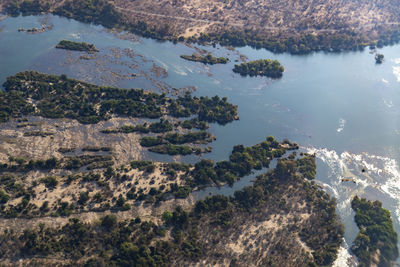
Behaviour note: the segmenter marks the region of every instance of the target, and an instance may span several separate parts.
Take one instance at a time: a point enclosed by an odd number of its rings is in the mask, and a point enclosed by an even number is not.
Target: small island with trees
[[[395,261],[399,255],[398,251],[397,242],[398,241],[397,234],[394,229],[392,219],[389,211],[382,207],[382,203],[378,201],[371,201],[355,196],[353,199],[351,204],[353,209],[356,213],[355,217],[355,221],[360,230],[351,248],[352,252],[356,255],[360,263],[360,266],[392,266],[393,261]]]
[[[382,64],[384,60],[384,55],[382,54],[377,53],[375,56],[376,65],[377,64]]]
[[[89,53],[99,52],[99,50],[93,45],[95,44],[90,44],[83,42],[76,42],[65,40],[61,40],[56,46],[56,48],[61,49],[76,51],[88,52]]]
[[[186,60],[204,63],[204,64],[208,64],[212,65],[217,64],[226,64],[229,60],[228,58],[220,57],[215,57],[211,54],[210,53],[205,56],[203,56],[193,53],[195,54],[189,55],[181,55],[180,57]]]
[[[235,65],[233,71],[233,72],[238,73],[243,76],[247,76],[248,75],[252,77],[255,76],[264,76],[272,78],[278,78],[282,77],[282,73],[284,72],[284,68],[280,63],[278,60],[262,59],[259,60],[251,61],[247,63],[243,63],[239,65]]]

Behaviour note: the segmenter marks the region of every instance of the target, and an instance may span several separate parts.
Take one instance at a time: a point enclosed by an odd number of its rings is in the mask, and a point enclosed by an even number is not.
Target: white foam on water
[[[187,76],[188,74],[179,66],[175,66],[175,65],[173,66],[175,70],[173,71],[179,75],[183,76]]]
[[[376,189],[376,199],[379,200],[390,198],[396,205],[391,207],[393,219],[399,222],[400,214],[400,172],[398,164],[396,160],[392,158],[363,153],[356,154],[349,152],[338,153],[334,150],[311,148],[306,148],[308,153],[315,153],[318,159],[324,162],[328,167],[328,181],[324,181],[323,185],[326,190],[333,193],[332,194],[337,200],[337,209],[339,214],[344,221],[353,221],[351,205],[351,200],[354,195],[363,195],[367,187]],[[333,266],[353,266],[354,259],[349,261],[352,257],[349,253],[348,248],[342,247],[339,251],[338,257]],[[349,243],[354,240],[344,240]],[[345,181],[341,180],[346,177]]]
[[[388,108],[392,108],[394,105],[392,100],[387,101],[386,99],[382,98],[382,99],[384,103]]]
[[[194,70],[193,69],[188,67],[189,66],[185,66],[185,68],[188,72],[193,73],[194,73]]]
[[[80,34],[72,33],[71,32],[70,36],[75,39],[80,39]]]
[[[337,259],[335,261],[332,266],[335,267],[354,266],[356,266],[354,261],[354,257],[349,253],[349,249],[347,244],[345,241],[344,244],[339,248],[338,255]]]
[[[212,82],[215,84],[221,84],[221,81],[214,78],[211,78]]]
[[[387,159],[387,163],[385,169],[385,173],[387,173],[390,177],[387,181],[383,186],[381,186],[382,190],[386,193],[392,198],[394,198],[398,200],[400,199],[400,174],[397,162],[393,159]],[[396,216],[397,221],[400,217],[400,201],[397,201]]]
[[[340,118],[339,121],[339,129],[338,127],[337,132],[339,132],[339,133],[343,131],[344,129],[345,123],[346,125],[346,120],[342,118]]]
[[[400,58],[396,58],[391,60],[392,61],[396,64],[400,64]]]
[[[396,77],[397,78],[397,82],[400,82],[400,67],[396,66],[391,67],[393,68],[393,73]]]
[[[169,68],[167,64],[161,61],[157,58],[153,58],[153,60],[157,63],[163,68],[164,68],[167,72]]]
[[[339,197],[339,193],[338,192],[335,188],[328,184],[324,183],[322,184],[324,188],[329,189],[325,191],[331,191],[333,193],[333,197],[337,198]]]

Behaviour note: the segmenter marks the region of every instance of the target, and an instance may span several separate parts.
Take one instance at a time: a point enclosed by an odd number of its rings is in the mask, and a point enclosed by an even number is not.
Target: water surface
[[[195,52],[194,48],[183,45],[157,41],[131,36],[126,40],[106,31],[102,27],[51,16],[47,17],[55,27],[50,31],[38,34],[30,34],[16,31],[21,27],[27,28],[40,27],[43,17],[28,16],[6,19],[0,22],[0,83],[4,82],[6,77],[25,70],[34,70],[55,74],[61,74],[103,85],[112,85],[130,88],[143,88],[166,92],[170,94],[181,93],[184,87],[195,86],[194,95],[227,96],[229,101],[239,106],[240,120],[224,126],[213,124],[211,130],[218,140],[212,143],[213,152],[205,156],[214,160],[223,160],[228,157],[233,146],[237,144],[253,145],[264,140],[270,134],[281,140],[285,138],[298,142],[303,148],[317,154],[318,163],[317,179],[327,191],[338,199],[338,210],[346,227],[345,241],[350,245],[358,230],[354,224],[350,203],[351,196],[358,194],[373,200],[377,199],[383,202],[384,207],[390,209],[394,217],[396,229],[399,234],[400,204],[400,175],[398,163],[400,158],[400,45],[383,48],[379,52],[385,54],[385,62],[379,66],[375,64],[374,55],[368,51],[340,53],[316,53],[305,56],[294,56],[286,54],[274,54],[265,50],[256,50],[249,47],[240,48],[234,51],[219,47],[195,47],[212,52],[216,56],[229,56],[229,64],[209,66],[184,60],[178,56]],[[283,78],[276,80],[260,77],[241,77],[231,71],[240,54],[247,56],[250,60],[265,58],[278,59],[285,68]],[[93,60],[80,60],[82,53],[54,49],[55,45],[63,39],[94,43],[101,52]],[[342,178],[352,178],[357,184],[341,182]],[[168,75],[157,73],[156,68],[167,71]],[[251,177],[242,181],[241,186],[251,181]],[[160,158],[171,160],[170,156]],[[361,168],[366,168],[367,172],[363,173]],[[214,188],[212,193],[219,193]]]

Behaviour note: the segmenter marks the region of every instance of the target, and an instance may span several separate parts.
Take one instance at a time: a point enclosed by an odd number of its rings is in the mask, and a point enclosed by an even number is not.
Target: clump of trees
[[[82,22],[100,24],[108,28],[119,27],[123,22],[121,13],[117,11],[115,7],[111,4],[104,0],[70,0],[65,2],[62,6],[58,7],[54,12],[55,15],[63,16],[65,17],[74,19]]]
[[[377,53],[375,56],[375,58],[376,64],[380,64],[383,63],[384,59],[384,55],[382,54]]]
[[[355,196],[353,199],[351,204],[353,209],[356,213],[355,217],[355,221],[360,230],[351,248],[352,251],[357,257],[360,262],[360,266],[371,266],[371,264],[375,264],[378,266],[392,266],[394,261],[398,258],[399,254],[397,245],[398,237],[394,229],[390,212],[382,207],[382,203],[378,201],[371,201]]]
[[[191,129],[195,128],[201,130],[205,130],[209,128],[209,127],[208,123],[204,121],[201,121],[197,118],[193,118],[195,119],[185,120],[182,123],[181,121],[181,126],[186,129]]]
[[[76,42],[65,40],[61,40],[56,46],[56,48],[61,49],[77,51],[81,51],[90,53],[99,52],[99,50],[93,45],[95,44],[90,44],[83,42]]]
[[[175,132],[168,133],[164,136],[146,136],[141,138],[140,144],[145,147],[151,147],[163,144],[168,144],[179,145],[189,143],[196,143],[205,144],[211,142],[215,139],[210,133],[203,131],[197,132],[189,132],[185,134],[182,134]]]
[[[7,13],[13,16],[19,16],[17,15],[21,14],[24,16],[41,14],[43,12],[49,12],[50,8],[50,7],[49,3],[43,3],[43,1],[37,0],[25,0],[22,2],[16,0],[14,1],[9,2],[6,8]]]
[[[154,163],[151,161],[143,161],[140,160],[136,161],[131,161],[130,166],[132,167],[130,168],[141,170],[139,171],[144,171],[152,173],[154,171],[155,167]]]
[[[217,58],[212,55],[210,53],[205,56],[197,55],[199,54],[185,55],[181,55],[180,57],[187,60],[191,61],[200,62],[206,64],[214,65],[215,64],[226,64],[229,60],[228,58],[220,57]]]
[[[159,145],[150,147],[148,151],[161,154],[167,154],[172,156],[175,155],[183,155],[183,156],[192,154],[194,153],[199,154],[202,152],[200,148],[196,148],[184,145],[162,144],[164,145]]]
[[[106,134],[117,133],[134,133],[132,132],[148,133],[152,132],[153,133],[161,133],[168,132],[173,130],[174,126],[169,120],[160,119],[160,122],[148,123],[147,122],[139,125],[124,125],[120,127],[113,129],[114,128],[102,130],[101,132]]]
[[[265,60],[261,59],[259,60],[251,61],[247,63],[243,63],[239,65],[235,65],[233,71],[233,72],[238,73],[243,76],[266,76],[272,78],[278,78],[282,77],[282,73],[284,72],[284,68],[280,63],[280,62],[276,60],[265,59]]]
[[[49,176],[49,177],[42,178],[40,181],[48,188],[50,189],[54,189],[58,184],[58,180],[54,177],[53,176]]]
[[[183,97],[180,96],[175,103],[171,103],[168,107],[168,110],[171,115],[175,117],[188,117],[195,114],[198,114],[198,120],[207,122],[211,123],[216,122],[222,125],[224,125],[234,120],[238,119],[237,112],[237,106],[228,103],[226,97],[220,98],[219,96],[215,96],[211,98],[207,97],[191,97],[190,93],[186,93]]]
[[[315,155],[309,155],[307,154],[297,160],[297,164],[298,170],[305,178],[310,179],[310,180],[315,178],[316,174],[316,170]]]

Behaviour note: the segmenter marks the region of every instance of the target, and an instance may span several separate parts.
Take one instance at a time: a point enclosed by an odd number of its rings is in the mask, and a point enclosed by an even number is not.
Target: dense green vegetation
[[[247,63],[243,63],[239,65],[235,65],[233,71],[236,73],[238,73],[243,76],[266,76],[272,78],[279,78],[281,77],[283,72],[284,72],[284,68],[285,67],[281,66],[280,61],[267,59],[263,60],[262,59],[260,60],[252,61]]]
[[[177,117],[188,117],[195,114],[198,114],[198,120],[201,121],[210,122],[208,123],[216,122],[222,125],[226,124],[234,120],[238,120],[237,111],[237,107],[227,102],[227,98],[223,96],[222,100],[219,96],[215,96],[211,98],[205,97],[191,97],[190,93],[186,93],[183,97],[178,97],[177,101],[172,103],[168,106],[168,110],[171,115]]]
[[[75,19],[82,22],[100,24],[106,27],[111,28],[119,26],[122,22],[122,17],[120,13],[116,10],[114,6],[106,1],[102,0],[72,0],[70,1],[66,1],[61,7],[57,8],[53,13],[57,15]]]
[[[221,57],[217,58],[215,57],[211,54],[205,55],[207,56],[203,56],[196,54],[192,54],[191,56],[189,55],[181,55],[180,57],[187,60],[191,61],[200,62],[206,64],[214,65],[215,64],[225,64],[230,60],[227,58]]]
[[[56,48],[69,50],[78,51],[82,51],[90,53],[96,52],[100,52],[99,51],[94,45],[95,44],[90,44],[83,42],[76,42],[65,40],[61,40],[56,46]]]
[[[351,248],[352,252],[356,255],[359,261],[359,266],[367,267],[373,264],[379,266],[393,266],[393,263],[397,258],[399,254],[397,244],[398,239],[397,234],[394,230],[390,212],[382,207],[382,203],[378,201],[372,202],[357,196],[352,199],[352,209],[356,212],[355,221],[360,230]]]
[[[211,142],[215,139],[211,134],[205,131],[200,131],[198,132],[189,132],[185,134],[176,133],[176,132],[167,133],[164,137],[165,140],[172,144],[176,144],[195,143],[201,143],[205,144]]]
[[[310,179],[314,179],[316,175],[316,170],[315,155],[304,155],[304,156],[298,159],[297,162],[298,170],[305,178]]]
[[[39,14],[43,12],[47,12],[50,10],[50,6],[48,3],[44,4],[39,0],[34,0],[30,1],[26,0],[21,3],[18,1],[14,1],[10,2],[8,6],[6,7],[7,11],[10,15],[17,16],[21,13],[25,16],[30,15],[35,15]]]
[[[142,137],[140,141],[140,145],[144,147],[151,147],[163,144],[164,142],[162,137],[158,136],[144,136],[146,137]]]
[[[199,120],[209,122],[214,122],[225,124],[237,119],[237,107],[227,102],[226,98],[221,99],[217,96],[212,98],[204,97],[197,98],[188,94],[175,100],[160,94],[153,93],[138,89],[121,89],[110,87],[102,87],[67,78],[64,74],[60,76],[42,74],[31,71],[29,72],[22,72],[8,78],[4,84],[5,92],[0,92],[0,121],[4,122],[14,117],[20,117],[24,115],[37,115],[49,118],[68,118],[75,119],[82,123],[96,123],[100,121],[109,119],[112,115],[132,117],[153,118],[159,118],[164,115],[170,115],[176,117],[185,117],[197,115]],[[163,127],[170,128],[167,122],[160,122],[160,124],[154,124],[150,125],[152,131],[164,131]],[[29,103],[28,99],[32,99],[36,107]]]
[[[140,141],[141,146],[148,147],[152,147],[150,151],[158,153],[173,155],[182,154],[176,152],[180,151],[186,155],[189,154],[194,153],[199,149],[192,148],[185,146],[175,146],[189,143],[194,144],[206,144],[216,139],[210,133],[203,131],[198,132],[189,132],[185,134],[181,134],[176,132],[170,132],[163,136],[146,136],[141,138]]]
[[[195,164],[194,169],[191,174],[193,178],[192,183],[197,186],[201,185],[205,185],[213,183],[217,184],[222,183],[227,183],[231,185],[240,178],[250,174],[253,169],[261,169],[264,167],[268,167],[271,160],[275,158],[280,158],[288,150],[299,149],[297,144],[288,143],[286,148],[281,145],[277,140],[270,136],[263,142],[250,147],[245,147],[242,145],[238,145],[234,147],[228,161],[222,161],[215,163],[211,160],[202,159],[201,161]]]
[[[193,153],[200,154],[203,152],[200,148],[192,147],[185,145],[161,144],[163,145],[151,146],[148,151],[160,154],[167,154],[172,156],[177,155],[184,155],[182,156],[193,154]]]
[[[376,64],[380,64],[383,63],[384,57],[384,55],[382,54],[376,54],[375,57]]]
[[[200,121],[196,118],[188,120],[183,120],[185,121],[181,122],[181,126],[186,129],[191,129],[196,128],[200,130],[205,130],[209,128],[209,127],[208,123],[204,121]]]
[[[197,38],[189,38],[189,41],[198,42],[202,44],[211,43],[218,43],[224,46],[242,47],[247,45],[257,49],[264,48],[273,52],[278,53],[288,52],[292,54],[306,54],[315,51],[337,52],[342,51],[357,50],[362,49],[370,43],[365,37],[359,36],[353,32],[346,31],[333,33],[321,33],[317,35],[311,34],[304,34],[296,36],[269,36],[255,32],[257,31],[239,31],[231,32],[227,31],[218,33],[202,34]],[[394,32],[381,37],[383,43],[390,42],[395,42],[400,40],[400,36],[399,32]]]
[[[150,124],[146,122],[146,123],[139,125],[124,125],[115,129],[108,129],[102,130],[102,133],[108,134],[113,133],[130,133],[134,132],[147,133],[153,132],[151,133],[162,133],[166,132],[171,131],[173,130],[174,124],[171,123],[167,120],[162,119],[158,122],[150,123]]]

